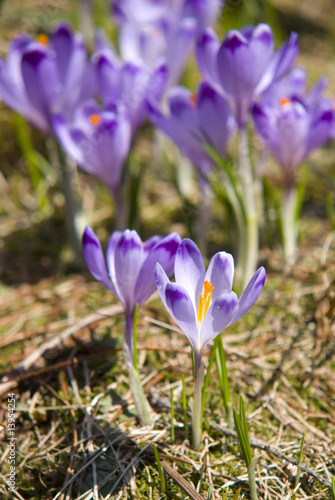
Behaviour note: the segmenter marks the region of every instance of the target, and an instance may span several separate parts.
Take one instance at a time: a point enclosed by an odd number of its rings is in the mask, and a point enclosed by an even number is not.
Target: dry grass
[[[26,173],[26,167],[15,145],[11,113],[2,108],[0,122],[4,140],[0,154],[4,175],[0,177],[0,248],[1,256],[0,315],[0,395],[2,399],[0,414],[2,453],[0,491],[4,498],[42,500],[99,499],[235,499],[248,498],[248,478],[234,432],[227,428],[216,372],[213,366],[207,398],[202,452],[191,449],[181,413],[182,374],[186,379],[188,399],[192,394],[190,345],[172,324],[157,295],[140,310],[138,332],[139,365],[144,387],[151,405],[151,426],[142,429],[138,424],[122,357],[122,309],[110,293],[88,275],[71,264],[63,229],[63,200],[56,188],[51,194],[54,212],[48,219],[39,214]],[[335,329],[333,320],[335,311],[335,233],[325,214],[325,201],[330,185],[334,185],[333,147],[316,157],[322,176],[314,171],[308,183],[302,220],[298,261],[292,268],[287,268],[276,245],[263,244],[260,260],[267,270],[266,286],[252,311],[223,334],[234,405],[242,393],[245,399],[251,443],[258,457],[256,480],[260,498],[272,500],[299,499],[331,499],[331,477],[335,475]],[[146,173],[141,201],[141,210],[146,236],[156,232],[177,230],[187,236],[187,220],[196,208],[183,206],[169,175],[157,163]],[[105,190],[80,173],[80,183],[84,209],[103,241],[109,234],[112,209]],[[8,493],[9,454],[7,427],[8,393],[16,398],[16,493]],[[216,203],[209,231],[211,254],[230,243],[222,228],[222,207]],[[21,4],[6,2],[2,24],[6,41],[23,26],[15,24]],[[167,492],[162,494],[152,446],[157,443],[167,482]],[[330,31],[328,5],[324,5],[311,20]],[[308,36],[303,32],[302,62],[315,69],[316,47],[309,56],[306,47]],[[175,442],[171,443],[170,394],[173,386],[176,407]],[[305,440],[300,478],[296,487],[297,461],[303,433]],[[333,62],[328,52],[317,61],[331,73]],[[290,1],[278,5],[284,20],[293,7]],[[144,159],[150,155],[145,139],[138,152]],[[25,2],[24,9],[38,8],[37,3]],[[36,135],[39,146],[43,152],[42,138]]]

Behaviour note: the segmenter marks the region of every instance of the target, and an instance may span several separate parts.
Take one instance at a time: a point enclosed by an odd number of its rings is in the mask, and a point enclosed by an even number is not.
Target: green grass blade
[[[182,404],[184,423],[185,439],[188,439],[188,434],[187,415],[187,407],[186,392],[185,377],[183,373],[182,378]]]
[[[305,433],[303,433],[298,459],[298,463],[297,472],[295,480],[295,488],[297,488],[299,482],[301,469],[301,464],[303,456],[303,450],[305,438]]]
[[[335,500],[335,477],[332,477],[331,491],[332,495],[332,500]]]
[[[164,494],[166,489],[164,473],[163,469],[161,465],[160,459],[158,453],[157,448],[155,443],[153,443],[153,446],[154,452],[157,468],[159,474],[160,482],[160,489],[162,494]]]
[[[175,439],[175,435],[174,420],[175,416],[174,407],[174,390],[172,386],[171,391],[170,401],[171,405],[171,412],[170,416],[171,422],[171,432],[170,434],[171,438],[171,442],[174,443]]]
[[[246,447],[246,448],[247,449],[249,464],[251,460],[253,455],[250,443],[248,430],[246,417],[244,401],[242,396],[240,396],[239,407],[239,413],[242,429],[243,434]]]

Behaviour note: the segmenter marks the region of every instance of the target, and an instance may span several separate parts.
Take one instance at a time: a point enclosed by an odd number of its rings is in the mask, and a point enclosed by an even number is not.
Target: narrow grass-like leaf
[[[159,474],[160,482],[160,489],[162,494],[164,494],[166,489],[164,473],[163,469],[161,465],[160,459],[158,453],[157,448],[155,443],[153,443],[153,446],[154,452],[157,468]]]
[[[242,396],[240,396],[239,405],[239,413],[241,424],[243,434],[245,443],[247,449],[249,464],[253,455],[249,438],[245,409],[244,401]]]
[[[332,480],[331,490],[332,496],[332,500],[335,500],[335,478],[333,475]]]
[[[135,370],[138,371],[138,361],[137,342],[137,330],[138,312],[138,308],[139,310],[138,303],[137,303],[135,307],[133,322],[133,357],[134,355],[133,363]]]
[[[183,373],[182,378],[182,407],[183,411],[184,425],[185,439],[188,439],[188,434],[187,415],[187,407],[186,392],[185,377]]]
[[[14,121],[18,140],[21,150],[26,162],[33,189],[34,189],[35,196],[39,209],[47,215],[50,213],[50,206],[47,195],[47,185],[39,164],[40,157],[37,153],[35,149],[32,141],[27,123],[23,117],[16,113],[14,113]]]
[[[244,433],[242,429],[242,424],[236,408],[233,408],[235,427],[238,438],[243,456],[245,462],[247,466],[247,468],[250,462],[250,456],[249,456],[247,444],[245,442],[244,437]]]
[[[295,488],[297,488],[299,482],[301,469],[301,465],[303,454],[303,449],[305,438],[305,433],[303,433],[298,459],[298,463],[297,472],[295,480]]]
[[[171,391],[171,395],[170,399],[171,407],[171,412],[170,416],[171,422],[171,429],[170,434],[171,438],[171,442],[174,443],[175,439],[175,435],[174,420],[174,413],[175,415],[174,408],[174,390],[172,386]]]
[[[214,342],[215,352],[215,358],[218,376],[219,380],[219,384],[222,397],[226,412],[228,415],[229,406],[230,400],[231,402],[230,393],[229,382],[226,365],[226,358],[221,336],[220,335],[216,337]]]

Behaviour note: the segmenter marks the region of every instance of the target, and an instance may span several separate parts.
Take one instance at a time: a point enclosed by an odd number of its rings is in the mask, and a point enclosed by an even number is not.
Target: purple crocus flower
[[[290,76],[264,96],[264,101],[254,104],[252,112],[255,128],[266,146],[278,161],[284,171],[286,187],[291,187],[295,182],[295,172],[297,168],[313,150],[321,146],[330,138],[335,121],[335,114],[332,100],[324,98],[321,94],[324,86],[323,79],[307,94],[301,93],[302,88],[302,78],[297,79],[298,73],[294,72]],[[298,83],[294,87],[294,81]]]
[[[228,142],[236,128],[236,121],[225,99],[206,82],[202,82],[199,87],[196,96],[187,89],[180,86],[172,88],[168,94],[168,100],[170,112],[169,116],[164,115],[153,100],[148,102],[150,118],[154,125],[168,135],[199,170],[205,177],[210,171],[214,162],[211,156],[206,150],[204,146],[211,146],[223,157],[225,156]]]
[[[124,307],[126,323],[125,328],[125,356],[128,367],[133,366],[133,342],[132,333],[133,319],[136,303],[140,306],[152,295],[156,288],[154,270],[156,263],[159,262],[161,267],[168,276],[172,274],[175,257],[181,238],[177,233],[172,233],[166,237],[154,236],[143,242],[136,231],[127,229],[123,232],[115,231],[111,236],[106,252],[107,269],[100,242],[91,228],[87,225],[83,237],[83,254],[89,270],[93,276],[97,280],[114,293]]]
[[[117,0],[114,4],[114,12],[120,25],[120,33],[119,37],[120,51],[123,59],[132,62],[145,64],[148,68],[153,68],[160,57],[165,57],[169,70],[169,84],[177,83],[192,48],[198,31],[213,23],[223,3],[219,0],[163,0],[158,1],[150,0]]]
[[[265,24],[260,24],[255,27],[247,26],[240,31],[236,30],[229,31],[221,44],[213,30],[209,28],[202,32],[198,39],[196,51],[197,61],[204,78],[214,85],[230,102],[240,128],[246,127],[248,113],[255,99],[259,95],[275,81],[285,75],[291,67],[298,52],[297,35],[293,32],[289,39],[278,51],[274,53],[274,42],[271,28]]]
[[[132,137],[130,118],[124,106],[111,104],[107,108],[102,108],[93,100],[87,100],[76,109],[73,121],[69,122],[61,115],[55,115],[53,119],[53,126],[58,139],[65,151],[86,171],[106,183],[113,193],[115,200],[118,200],[120,182],[123,165],[128,154]]]
[[[193,349],[195,360],[195,379],[201,363],[201,358],[206,345],[228,326],[234,323],[240,318],[251,308],[258,298],[263,288],[265,280],[265,270],[261,266],[255,273],[240,298],[232,290],[234,267],[233,257],[225,252],[219,252],[212,258],[206,271],[201,253],[193,241],[189,239],[184,239],[178,249],[174,266],[175,283],[171,283],[162,266],[158,262],[155,269],[156,283],[161,299],[172,318],[189,339]]]
[[[167,67],[163,60],[158,60],[154,68],[150,71],[141,64],[137,64],[129,62],[120,62],[113,50],[105,46],[92,56],[92,75],[94,82],[96,93],[103,101],[107,105],[111,102],[121,103],[127,108],[131,122],[133,132],[141,125],[147,115],[147,111],[145,100],[150,96],[158,100],[162,97],[166,87],[168,79]]]
[[[21,114],[28,120],[45,132],[50,134],[52,129],[51,123],[53,114],[61,112],[69,119],[80,98],[82,79],[86,64],[86,52],[82,35],[78,34],[73,34],[67,25],[61,23],[50,36],[41,35],[35,40],[23,34],[12,41],[7,57],[6,63],[0,59],[0,96],[7,105]]]

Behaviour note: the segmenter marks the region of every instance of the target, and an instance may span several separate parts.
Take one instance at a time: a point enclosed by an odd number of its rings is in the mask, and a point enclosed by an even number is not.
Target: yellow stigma
[[[38,42],[43,44],[44,45],[48,45],[49,39],[47,34],[43,33],[39,34],[36,38],[36,39]]]
[[[96,114],[93,114],[89,116],[89,120],[94,127],[95,125],[95,127],[99,125],[101,120],[101,119],[100,115]]]
[[[209,282],[211,281],[204,281],[204,289],[203,294],[199,293],[198,315],[198,320],[201,324],[209,308],[211,300],[212,292],[213,289],[214,291],[214,286]]]
[[[292,100],[288,98],[282,97],[279,101],[281,106],[286,106],[284,105],[288,104],[292,103]]]

